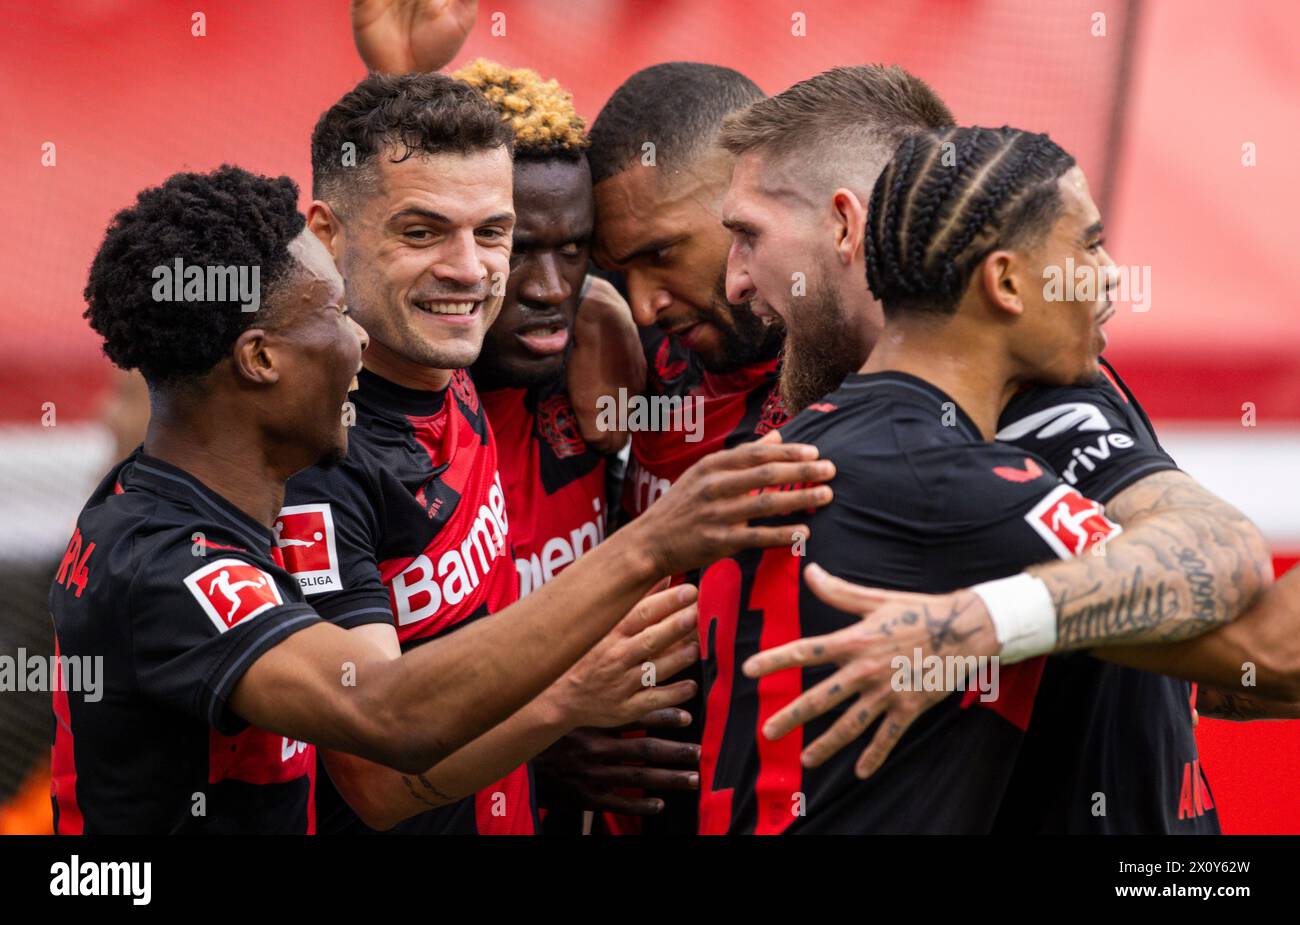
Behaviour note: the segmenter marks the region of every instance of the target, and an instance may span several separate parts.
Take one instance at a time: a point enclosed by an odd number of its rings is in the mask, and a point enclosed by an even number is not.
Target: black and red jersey
[[[345,628],[378,622],[393,622],[404,651],[500,610],[519,599],[510,546],[511,527],[493,434],[473,383],[466,371],[456,370],[448,387],[436,392],[403,388],[363,369],[351,398],[356,416],[345,462],[332,468],[314,467],[291,478],[275,529],[286,563],[321,616]],[[393,831],[415,833],[532,834],[535,820],[530,771],[526,765],[474,796],[404,821]],[[318,802],[321,833],[368,831],[322,773]]]
[[[956,691],[930,709],[906,732],[882,767],[864,782],[852,770],[868,737],[845,748],[820,768],[803,769],[799,753],[854,704],[852,700],[774,742],[758,731],[782,707],[833,673],[835,666],[814,666],[750,680],[739,671],[745,659],[761,650],[842,629],[858,619],[822,603],[800,579],[801,568],[811,561],[852,583],[936,594],[1016,573],[1030,564],[1079,551],[1118,531],[1098,505],[1058,479],[1046,462],[1017,448],[986,442],[964,412],[940,390],[913,376],[891,372],[849,375],[841,387],[790,421],[781,431],[786,442],[812,443],[837,466],[834,501],[805,520],[812,530],[805,545],[746,551],[706,568],[698,601],[706,702],[701,764],[700,825],[701,833],[980,833],[992,830],[1031,712],[1044,658],[998,667],[996,689]]]
[[[521,598],[541,586],[606,537],[606,457],[587,446],[582,437],[562,378],[531,388],[500,388],[479,392],[496,438]]]
[[[782,425],[788,418],[778,390],[779,358],[773,356],[729,374],[715,374],[703,370],[697,357],[675,339],[653,329],[642,337],[647,355],[649,385],[644,400],[674,399],[695,404],[689,409],[679,404],[668,429],[632,431],[630,459],[624,478],[620,516],[625,521],[640,515],[689,467],[709,453],[747,443]],[[693,794],[665,792],[655,794],[664,800],[665,809],[656,816],[640,819],[607,815],[605,825],[618,833],[684,834],[696,831],[698,804]],[[693,715],[690,727],[654,731],[656,737],[699,743],[702,732],[702,703],[699,695],[681,706]],[[685,679],[701,681],[700,667],[695,664],[667,682]],[[698,572],[674,577],[674,581],[698,581]]]
[[[1188,682],[1101,661],[1083,652],[1049,658],[1032,719],[998,823],[998,830],[1012,832],[1127,834],[1218,834],[1220,822],[1200,761],[1190,715],[1194,686]],[[1161,447],[1143,410],[1112,369],[1103,363],[1103,372],[1091,387],[1028,389],[1012,399],[1000,420],[998,438],[1046,458],[1067,483],[1104,503],[1147,475],[1177,468]]]
[[[55,577],[49,598],[62,680],[54,696],[55,732],[52,759],[52,795],[56,833],[67,834],[132,833],[313,833],[314,747],[247,725],[227,704],[234,688],[257,658],[293,633],[321,622],[277,557],[271,532],[185,471],[137,450],[103,480],[83,509]],[[86,690],[88,659],[102,659],[98,690]]]
[[[727,374],[702,373],[693,385],[670,390],[671,394],[654,394],[641,397],[647,401],[669,399],[695,403],[688,412],[683,405],[677,407],[671,419],[672,426],[655,430],[636,430],[632,432],[631,455],[625,479],[622,503],[623,515],[629,519],[637,516],[666,491],[685,470],[708,454],[749,442],[782,425],[788,417],[778,389],[779,358],[771,358]]]

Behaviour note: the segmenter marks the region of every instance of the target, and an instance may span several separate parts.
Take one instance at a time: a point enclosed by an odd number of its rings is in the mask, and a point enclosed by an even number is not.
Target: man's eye
[[[427,229],[418,229],[411,229],[404,232],[404,236],[416,240],[426,240],[433,234]]]
[[[1098,239],[1097,241],[1088,246],[1088,251],[1095,252],[1103,248],[1105,244],[1105,239]]]
[[[581,252],[581,247],[576,243],[571,242],[562,246],[559,250],[562,255],[566,257],[577,257]]]
[[[493,240],[497,240],[505,236],[501,228],[492,228],[485,228],[481,229],[477,232],[479,236],[485,237]]]
[[[345,317],[351,315],[351,310],[349,306],[343,305],[340,308],[340,315]]]

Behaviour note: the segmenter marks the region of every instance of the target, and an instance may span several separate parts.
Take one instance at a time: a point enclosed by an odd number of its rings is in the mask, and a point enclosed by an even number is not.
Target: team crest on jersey
[[[453,374],[450,385],[454,394],[471,413],[477,413],[479,409],[479,403],[478,396],[468,372],[463,369],[457,369]]]
[[[215,560],[183,578],[184,583],[220,632],[224,633],[238,624],[284,603],[272,576],[256,566],[233,558]]]
[[[276,545],[283,559],[285,569],[294,575],[305,594],[342,590],[336,551],[335,529],[329,504],[308,504],[283,507],[273,526]]]
[[[538,431],[550,446],[556,457],[562,459],[580,455],[586,451],[587,447],[580,434],[574,412],[566,395],[561,394],[550,397],[539,402],[537,409]]]
[[[1060,558],[1071,558],[1098,544],[1103,544],[1123,529],[1106,517],[1101,504],[1084,497],[1076,490],[1066,485],[1059,485],[1024,516],[1027,521]]]
[[[765,399],[761,409],[759,421],[755,429],[755,433],[760,436],[780,427],[790,418],[778,389],[774,387],[769,393]]]
[[[660,343],[655,355],[654,368],[657,379],[661,383],[667,383],[677,378],[686,370],[687,362],[683,359],[673,357],[671,353],[671,340],[666,336]]]

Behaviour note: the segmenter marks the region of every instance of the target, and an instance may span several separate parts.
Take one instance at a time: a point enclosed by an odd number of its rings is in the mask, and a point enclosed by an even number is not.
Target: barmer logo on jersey
[[[418,556],[404,569],[393,577],[389,586],[398,625],[405,626],[427,620],[438,614],[444,604],[455,606],[475,592],[490,572],[493,562],[508,550],[508,523],[500,477],[497,472],[486,503],[480,506],[466,534],[457,545],[447,548],[434,563],[427,550]]]
[[[1121,527],[1107,518],[1100,504],[1084,497],[1076,490],[1066,485],[1059,485],[1024,516],[1027,521],[1060,558],[1071,558],[1099,543],[1103,544],[1123,531]]]
[[[251,619],[268,610],[284,603],[273,578],[260,568],[240,560],[229,558],[217,560],[197,570],[184,578],[184,583],[220,632],[225,632],[245,620]]]
[[[303,592],[307,595],[342,590],[336,550],[335,531],[330,504],[308,504],[283,507],[273,526],[277,545],[284,560],[286,569],[296,577]]]

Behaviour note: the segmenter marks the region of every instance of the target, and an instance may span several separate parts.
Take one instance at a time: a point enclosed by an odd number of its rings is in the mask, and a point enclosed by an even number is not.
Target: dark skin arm
[[[819,484],[834,475],[831,463],[816,460],[814,447],[757,443],[714,454],[697,463],[637,521],[592,550],[550,582],[511,607],[393,660],[362,635],[324,624],[298,632],[263,654],[245,673],[231,696],[234,712],[256,726],[329,749],[349,752],[411,774],[422,772],[497,725],[541,693],[605,635],[661,577],[693,568],[749,546],[788,545],[790,527],[750,527],[750,520],[819,507],[831,500],[830,488]],[[752,493],[758,487],[810,483],[819,487],[788,491]],[[348,663],[355,667],[355,686],[343,685]]]
[[[627,304],[609,281],[589,275],[586,289],[580,302],[574,325],[574,346],[566,362],[566,380],[571,401],[584,441],[599,452],[618,452],[627,441],[627,433],[598,427],[598,402],[602,396],[615,397],[625,388],[628,395],[639,395],[644,389],[646,377],[646,362],[636,327]]]

